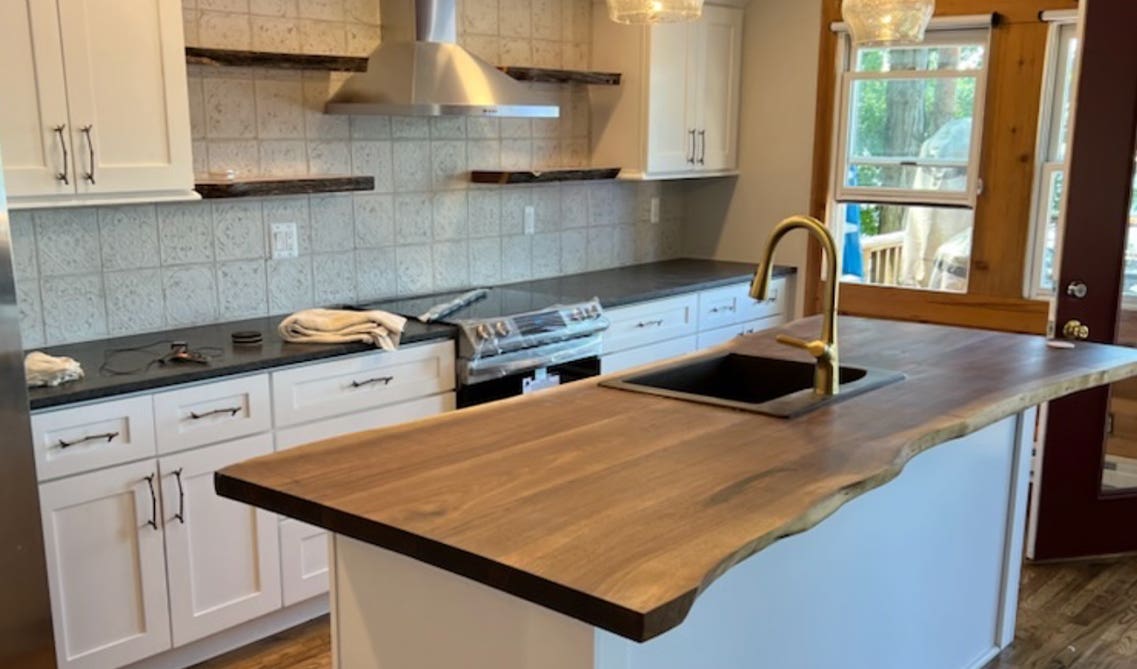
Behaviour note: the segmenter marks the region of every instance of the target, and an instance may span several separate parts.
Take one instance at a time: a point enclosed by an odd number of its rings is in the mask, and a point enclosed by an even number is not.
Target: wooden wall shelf
[[[262,177],[230,180],[226,179],[198,179],[194,189],[205,199],[275,196],[320,193],[328,193],[373,190],[375,185],[374,178],[370,176],[300,176],[296,177]]]
[[[471,182],[482,184],[494,184],[498,185],[542,183],[576,181],[614,180],[620,172],[620,168],[571,168],[564,169],[541,171],[509,171],[499,170],[495,171],[479,170],[471,170]]]
[[[293,70],[315,70],[361,72],[367,69],[368,59],[363,57],[299,54],[187,47],[186,52],[187,63],[199,65],[253,67]]]
[[[621,73],[568,70],[528,67],[504,66],[499,69],[516,80],[543,83],[606,85],[618,86],[621,81]]]

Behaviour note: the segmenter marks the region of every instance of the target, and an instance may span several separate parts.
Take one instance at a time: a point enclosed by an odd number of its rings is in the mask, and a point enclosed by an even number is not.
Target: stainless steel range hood
[[[329,114],[418,116],[559,117],[559,107],[552,99],[542,100],[540,93],[511,78],[456,44],[456,0],[382,0],[383,42],[370,56],[367,72],[351,75],[326,105],[325,112]]]

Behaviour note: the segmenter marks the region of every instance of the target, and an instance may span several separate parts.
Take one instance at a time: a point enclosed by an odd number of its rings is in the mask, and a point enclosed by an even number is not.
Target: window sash
[[[836,146],[830,183],[834,185],[831,200],[838,203],[873,202],[919,206],[974,207],[981,187],[978,171],[981,149],[987,78],[990,56],[990,28],[980,30],[929,32],[925,45],[929,47],[952,46],[982,46],[985,54],[983,68],[976,70],[928,70],[885,72],[855,72],[856,50],[847,34],[842,34],[838,63],[839,73],[837,116],[835,120]],[[853,91],[856,81],[875,80],[929,80],[971,78],[976,80],[969,159],[961,164],[953,162],[945,167],[967,167],[967,187],[962,191],[935,191],[911,189],[849,186],[846,178],[849,168],[858,164],[868,164],[869,157],[850,157],[849,150],[855,131],[853,124]]]

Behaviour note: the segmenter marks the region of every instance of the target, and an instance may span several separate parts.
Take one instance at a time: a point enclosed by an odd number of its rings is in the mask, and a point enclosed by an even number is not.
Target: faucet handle
[[[827,358],[830,354],[830,347],[820,340],[807,341],[787,335],[780,334],[776,336],[776,341],[782,344],[802,349],[808,352],[816,358],[821,359]]]

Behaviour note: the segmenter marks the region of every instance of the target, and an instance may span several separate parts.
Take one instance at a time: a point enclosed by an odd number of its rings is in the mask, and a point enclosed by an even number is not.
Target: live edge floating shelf
[[[196,182],[195,190],[205,199],[244,197],[256,197],[374,190],[374,178],[370,176],[310,176],[308,177],[263,177],[231,180],[227,179],[201,179]]]
[[[541,171],[487,171],[477,170],[471,171],[471,183],[504,185],[511,184],[523,184],[574,181],[612,180],[618,176],[621,168],[582,168]]]
[[[187,64],[246,67],[255,67],[292,70],[314,70],[360,72],[367,71],[368,59],[363,57],[299,54],[190,47],[186,47]]]
[[[544,83],[558,83],[600,85],[619,85],[621,81],[621,73],[566,70],[542,68],[505,66],[498,69],[517,80]]]

